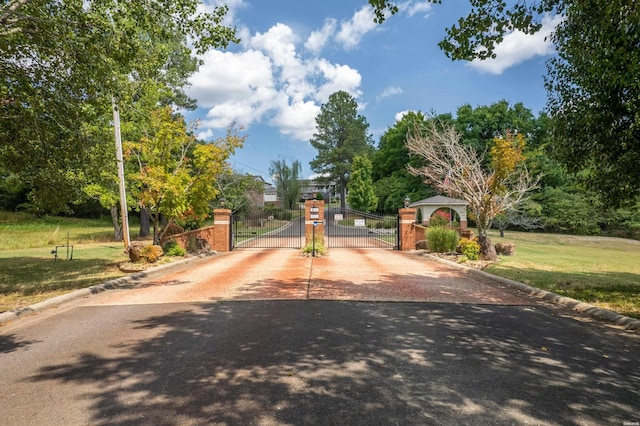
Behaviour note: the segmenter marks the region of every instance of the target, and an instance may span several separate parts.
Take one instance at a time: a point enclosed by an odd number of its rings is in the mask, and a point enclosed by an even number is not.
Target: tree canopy
[[[471,8],[467,16],[461,17],[457,23],[446,29],[446,36],[438,45],[450,59],[459,60],[487,59],[495,57],[495,47],[503,41],[504,35],[515,30],[528,34],[535,33],[542,28],[541,19],[546,14],[562,13],[566,5],[572,1],[556,0],[536,0],[529,2],[520,0],[508,3],[504,0],[469,0]],[[384,22],[388,16],[397,13],[403,4],[398,5],[392,0],[369,0],[369,4],[373,7],[376,15],[375,22],[380,23]],[[426,0],[431,3],[440,4],[443,0]]]
[[[269,172],[274,179],[276,184],[277,193],[282,199],[284,208],[293,210],[300,199],[302,187],[300,179],[302,168],[301,164],[298,160],[294,160],[290,166],[285,159],[272,161],[269,170]]]
[[[348,190],[347,201],[352,209],[364,212],[369,212],[373,211],[377,208],[378,200],[372,182],[372,164],[368,157],[356,156],[353,160],[353,164],[351,176],[348,186]]]
[[[563,19],[551,35],[557,54],[548,60],[548,75],[545,83],[548,93],[547,107],[552,120],[554,155],[574,172],[587,171],[583,175],[589,188],[599,192],[609,203],[616,205],[635,200],[640,194],[640,175],[637,170],[640,159],[640,85],[637,77],[640,71],[640,3],[635,0],[544,0],[507,2],[503,0],[470,0],[471,11],[449,28],[439,45],[446,55],[455,60],[489,59],[495,57],[495,47],[503,40],[505,35],[517,30],[529,34],[540,30],[544,15],[561,15]],[[376,14],[376,22],[383,22],[389,14],[396,13],[403,4],[396,5],[392,0],[368,0]],[[428,0],[440,4],[441,0]]]
[[[235,30],[221,24],[227,9],[223,7],[213,9],[211,13],[198,12],[199,0],[155,0],[133,1],[101,0],[75,0],[62,2],[51,0],[5,0],[0,3],[0,97],[0,156],[6,168],[15,173],[32,189],[31,198],[45,209],[55,211],[64,210],[67,203],[81,196],[83,187],[77,183],[77,176],[83,173],[91,162],[86,154],[99,140],[88,134],[86,124],[94,124],[101,116],[110,115],[111,95],[125,105],[139,95],[130,82],[152,81],[162,82],[169,97],[182,106],[194,106],[179,89],[196,66],[186,39],[201,53],[210,47],[223,47],[235,40]]]
[[[171,221],[175,220],[188,213],[198,216],[206,216],[210,209],[210,202],[214,200],[220,191],[215,181],[228,167],[226,162],[236,149],[242,146],[245,139],[229,129],[226,137],[219,139],[213,143],[197,143],[196,139],[188,130],[183,117],[174,114],[169,106],[153,111],[149,125],[139,141],[127,141],[124,145],[125,155],[137,164],[137,170],[128,176],[134,196],[149,213],[154,225],[154,244],[161,240],[160,215]]]
[[[405,144],[409,130],[414,129],[416,125],[425,124],[427,119],[423,113],[417,112],[409,112],[387,129],[380,138],[377,149],[372,156],[372,177],[378,202],[378,210],[386,212],[395,212],[403,205],[403,201],[406,196],[415,201],[436,194],[433,189],[424,185],[421,178],[410,174],[407,169],[407,165],[420,166],[422,163],[419,157],[411,156]]]
[[[548,109],[553,120],[554,150],[560,160],[574,172],[585,170],[585,180],[588,186],[603,194],[610,204],[618,205],[627,200],[634,200],[640,193],[640,35],[640,3],[633,0],[587,0],[580,2],[571,2],[565,12],[565,18],[552,37],[559,55],[549,60],[549,71],[546,81],[549,96]]]

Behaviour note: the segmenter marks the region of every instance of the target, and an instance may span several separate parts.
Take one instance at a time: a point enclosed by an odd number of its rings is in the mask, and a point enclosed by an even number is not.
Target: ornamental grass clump
[[[431,227],[426,231],[427,243],[428,248],[431,252],[440,253],[454,252],[457,246],[458,246],[459,236],[456,230],[440,227]]]
[[[311,237],[307,238],[308,243],[304,246],[302,250],[304,254],[312,255],[315,248],[315,256],[322,256],[326,255],[327,251],[324,242],[324,238],[321,236],[315,238],[315,245]]]

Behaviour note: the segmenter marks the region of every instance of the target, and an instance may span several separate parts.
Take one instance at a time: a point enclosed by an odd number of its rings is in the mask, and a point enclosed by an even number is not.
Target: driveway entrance
[[[145,278],[142,282],[129,290],[109,292],[99,303],[146,303],[197,302],[217,300],[235,301],[246,300],[323,300],[433,302],[508,305],[529,305],[529,300],[517,294],[512,290],[489,280],[467,275],[462,271],[429,259],[404,252],[386,250],[334,248],[326,258],[303,257],[298,250],[240,250],[219,255],[190,264],[162,276]]]
[[[533,305],[508,290],[418,256],[396,251],[373,249],[334,249],[328,258],[302,258],[297,250],[240,250],[183,265],[183,270],[150,277],[125,288],[94,294],[0,327],[0,410],[4,424],[16,426],[40,424],[89,425],[187,425],[220,424],[310,425],[343,424],[509,425],[513,424],[566,425],[635,424],[640,412],[640,377],[637,366],[640,343],[637,336],[595,323],[577,321],[568,311]],[[383,303],[387,301],[423,301],[428,303]]]

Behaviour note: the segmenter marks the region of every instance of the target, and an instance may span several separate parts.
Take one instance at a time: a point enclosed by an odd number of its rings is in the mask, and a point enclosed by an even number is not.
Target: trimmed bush
[[[176,241],[168,241],[163,247],[164,252],[168,256],[181,256],[179,257],[185,256],[186,252],[186,250],[179,245]]]
[[[427,244],[430,251],[438,253],[454,252],[458,244],[459,237],[457,231],[451,229],[440,227],[431,227],[426,230]]]
[[[471,240],[467,238],[461,238],[458,246],[456,250],[457,251],[465,256],[469,260],[478,260],[480,252],[480,246],[478,242],[474,240]]]

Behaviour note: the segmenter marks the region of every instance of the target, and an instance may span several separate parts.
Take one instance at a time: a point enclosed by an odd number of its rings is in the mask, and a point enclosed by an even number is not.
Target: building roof
[[[465,205],[465,206],[469,204],[466,200],[457,199],[444,196],[438,195],[415,202],[411,203],[409,207],[432,206]]]

